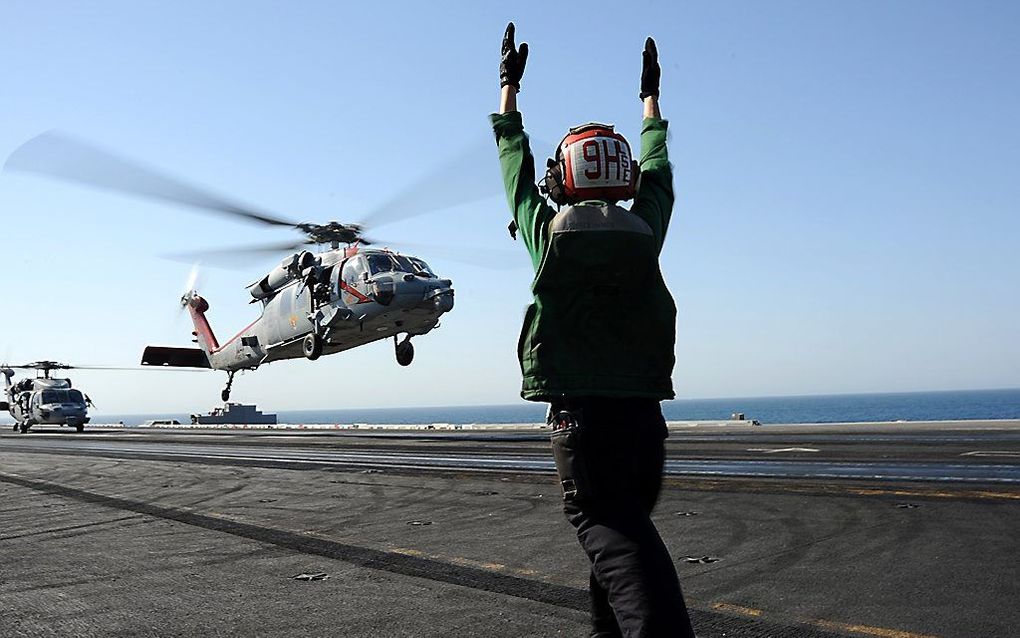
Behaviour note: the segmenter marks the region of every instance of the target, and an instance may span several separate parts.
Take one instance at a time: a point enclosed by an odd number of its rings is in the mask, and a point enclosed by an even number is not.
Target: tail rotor
[[[192,266],[185,284],[179,303],[178,314],[182,314],[184,310],[188,305],[197,295],[197,288],[200,282],[200,264],[196,262]]]

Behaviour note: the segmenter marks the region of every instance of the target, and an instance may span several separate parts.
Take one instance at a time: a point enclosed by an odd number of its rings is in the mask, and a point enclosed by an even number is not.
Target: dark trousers
[[[587,474],[588,494],[565,499],[564,510],[569,521],[576,528],[579,542],[591,561],[590,588],[592,608],[593,638],[625,637],[630,638],[695,638],[673,562],[650,517],[660,490],[664,458],[664,441],[667,431],[658,401],[643,399],[616,399],[599,397],[552,403],[553,413],[564,409],[579,416],[578,456]]]

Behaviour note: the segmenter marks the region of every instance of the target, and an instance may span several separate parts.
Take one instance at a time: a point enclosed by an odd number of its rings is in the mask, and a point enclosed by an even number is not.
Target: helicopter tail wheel
[[[321,356],[323,348],[323,342],[322,337],[313,333],[309,333],[304,339],[302,343],[302,348],[304,356],[309,360],[313,361],[317,359]]]
[[[395,353],[398,364],[402,366],[408,366],[412,363],[414,356],[414,349],[409,337],[407,337],[401,342],[395,343]]]

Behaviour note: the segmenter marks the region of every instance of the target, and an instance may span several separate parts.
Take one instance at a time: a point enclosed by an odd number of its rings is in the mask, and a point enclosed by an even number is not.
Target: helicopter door
[[[367,275],[368,271],[364,256],[358,255],[347,259],[342,270],[342,278],[340,282],[341,299],[346,306],[351,307],[369,300],[367,288]]]
[[[272,324],[269,336],[276,343],[287,341],[294,337],[303,314],[295,308],[295,300],[296,286],[292,285],[281,290],[274,300],[276,304],[277,321]]]

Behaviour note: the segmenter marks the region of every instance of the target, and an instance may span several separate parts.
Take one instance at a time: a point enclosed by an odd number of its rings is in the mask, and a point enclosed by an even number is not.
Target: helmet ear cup
[[[545,176],[540,186],[540,192],[548,196],[555,204],[562,205],[566,203],[566,196],[563,181],[563,162],[558,159],[549,158],[547,161],[547,168]]]

